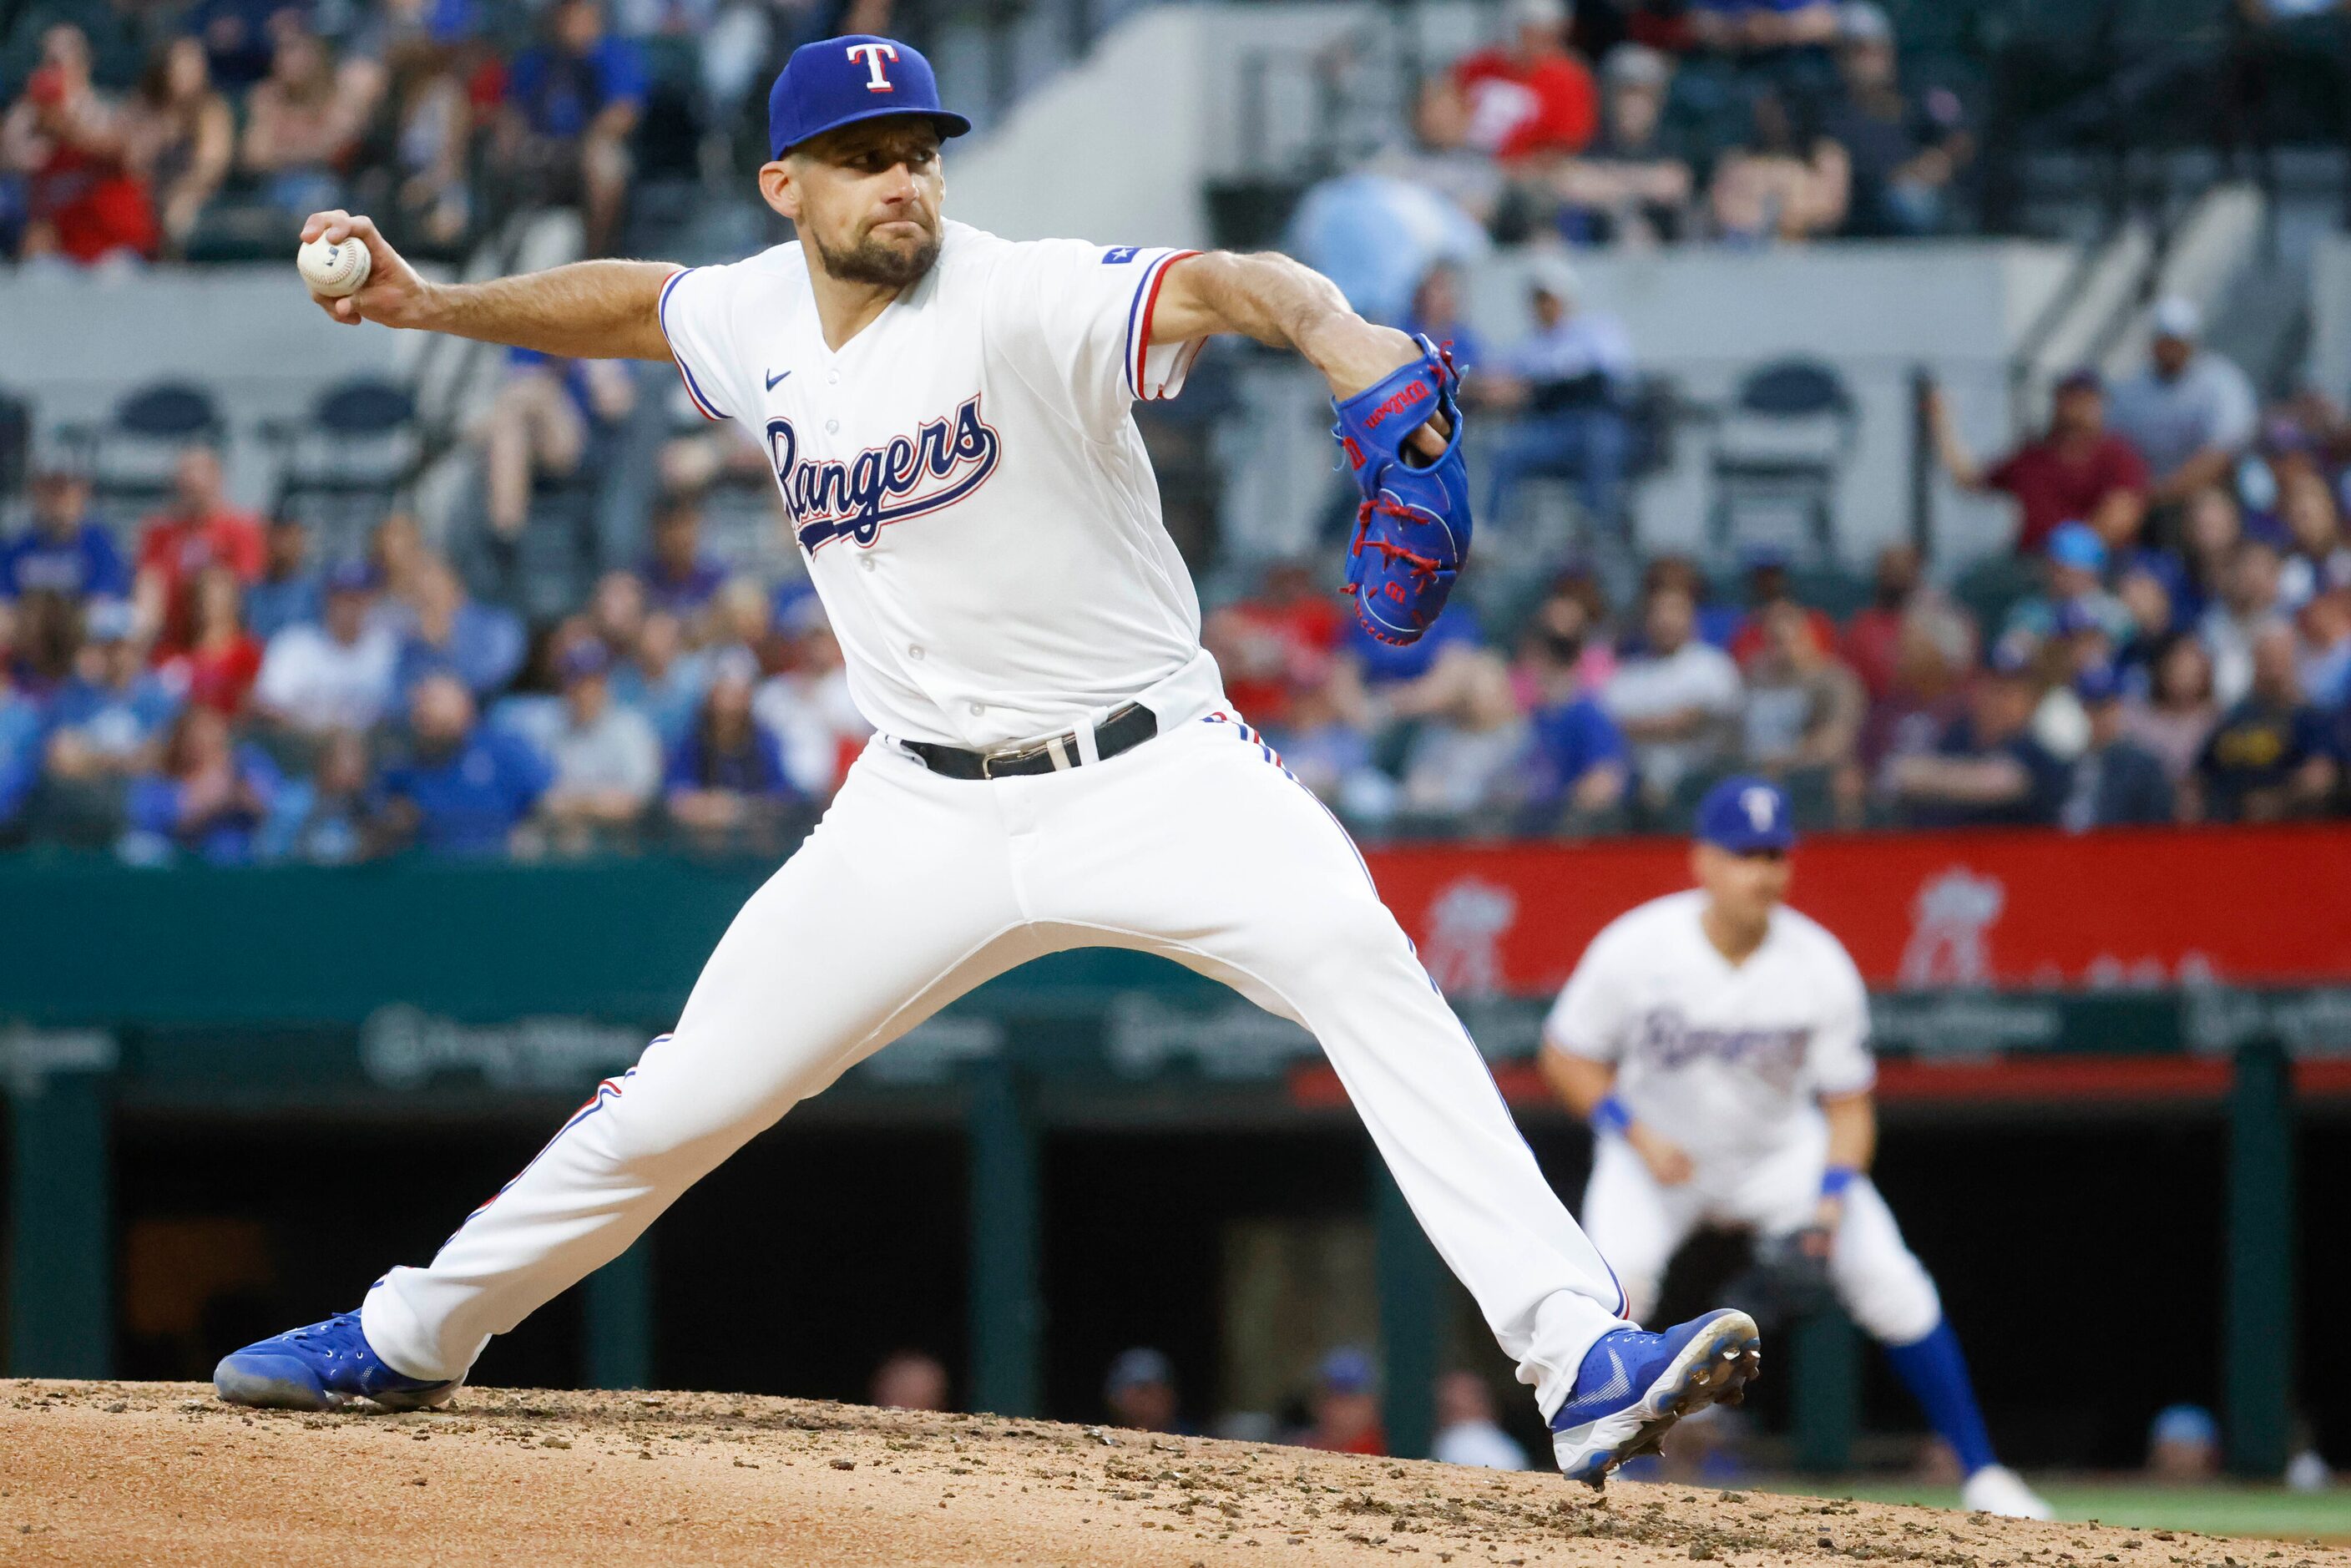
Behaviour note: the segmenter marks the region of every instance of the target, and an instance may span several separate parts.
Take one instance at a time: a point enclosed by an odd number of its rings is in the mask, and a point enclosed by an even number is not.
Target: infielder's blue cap
[[[768,95],[771,154],[779,159],[789,148],[846,124],[891,115],[912,114],[929,117],[944,137],[960,136],[972,129],[967,119],[941,108],[935,74],[927,59],[909,44],[871,35],[850,35],[809,43],[794,50]]]
[[[1370,1356],[1357,1346],[1342,1346],[1328,1353],[1318,1367],[1318,1381],[1327,1391],[1343,1394],[1360,1394],[1373,1392],[1377,1386],[1377,1371]]]
[[[1790,804],[1782,790],[1764,779],[1752,776],[1731,776],[1714,786],[1702,800],[1697,811],[1696,836],[1699,841],[1739,854],[1787,851],[1796,843]]]

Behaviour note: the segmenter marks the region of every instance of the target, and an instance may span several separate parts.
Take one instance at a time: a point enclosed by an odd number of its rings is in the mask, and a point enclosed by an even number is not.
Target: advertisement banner
[[[2115,831],[2074,837],[2043,831],[1815,837],[1796,850],[1791,903],[1836,934],[1875,988],[2157,987],[2214,980],[2241,986],[2310,984],[2351,978],[2351,826],[2301,826]],[[1441,988],[1455,998],[1554,992],[1601,926],[1640,902],[1690,885],[1687,847],[1676,840],[1395,847],[1366,852],[1374,878]]]

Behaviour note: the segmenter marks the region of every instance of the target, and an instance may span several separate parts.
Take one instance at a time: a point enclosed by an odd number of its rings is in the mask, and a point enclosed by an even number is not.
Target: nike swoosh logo
[[[788,370],[779,373],[767,373],[766,378],[766,389],[771,391],[783,380],[789,377],[791,371]]]

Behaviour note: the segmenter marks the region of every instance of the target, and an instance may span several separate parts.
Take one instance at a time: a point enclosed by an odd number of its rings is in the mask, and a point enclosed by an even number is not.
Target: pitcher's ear
[[[797,223],[799,213],[799,191],[790,162],[787,159],[773,161],[762,166],[758,175],[760,192],[767,204],[781,215]]]

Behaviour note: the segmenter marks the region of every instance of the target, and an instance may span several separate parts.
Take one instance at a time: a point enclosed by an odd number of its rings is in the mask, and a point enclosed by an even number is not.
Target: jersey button
[[[986,711],[985,705],[977,702],[973,702],[968,705],[969,713],[974,716],[983,716]]]
[[[829,383],[837,384],[841,379],[841,375],[838,370],[830,371],[827,380]]]
[[[863,570],[870,572],[876,570],[875,562],[872,557],[869,554],[859,557],[859,564]]]
[[[922,661],[925,655],[925,652],[923,646],[918,644],[910,646],[908,650],[909,658],[915,661]]]
[[[827,421],[826,427],[828,434],[837,434],[840,427],[838,419],[834,419]]]

